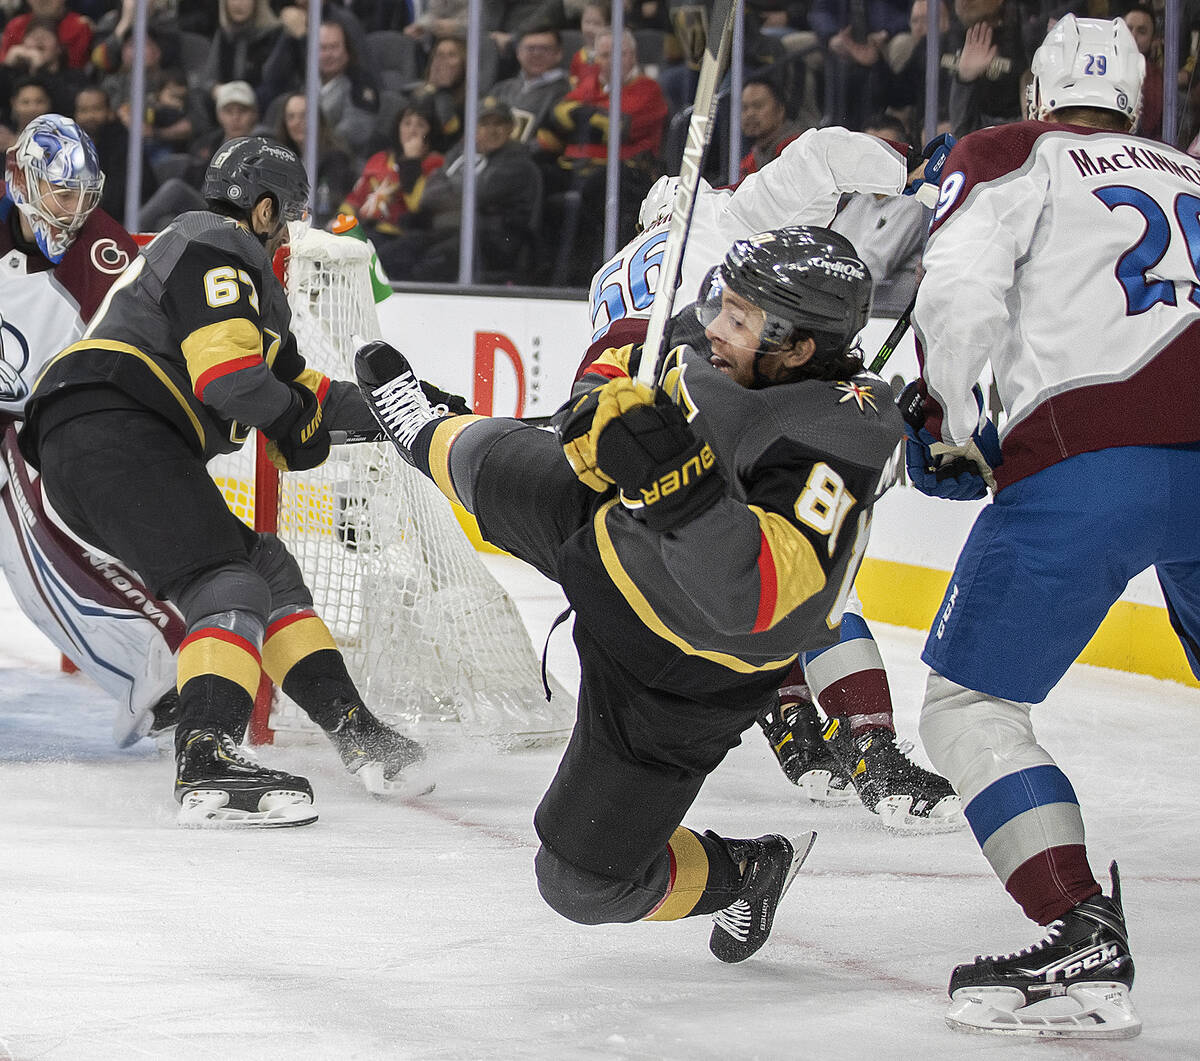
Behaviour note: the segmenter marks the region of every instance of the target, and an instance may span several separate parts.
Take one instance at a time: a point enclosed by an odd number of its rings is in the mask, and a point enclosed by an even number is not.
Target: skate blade
[[[817,836],[814,830],[787,837],[793,848],[793,857],[780,894],[781,899],[786,893],[811,851]]]
[[[948,796],[939,801],[930,811],[929,815],[915,815],[911,813],[913,798],[907,795],[894,795],[879,801],[874,810],[887,828],[900,833],[925,835],[956,832],[966,828],[967,824],[962,808],[961,798],[957,796]]]
[[[276,828],[303,826],[315,822],[318,817],[307,794],[298,791],[282,790],[264,793],[260,799],[258,812],[228,807],[229,793],[221,790],[198,790],[185,794],[177,818],[177,825],[192,828]]]
[[[812,802],[824,806],[845,806],[856,802],[858,797],[853,787],[837,788],[832,786],[833,774],[827,770],[812,770],[801,775],[796,784],[804,796]]]
[[[976,1033],[1048,1038],[1117,1039],[1131,1038],[1140,1034],[1142,1023],[1132,1006],[1127,988],[1117,982],[1092,982],[1068,987],[1065,996],[1045,1000],[1026,1006],[1024,995],[1017,988],[999,987],[962,988],[954,993],[946,1018],[947,1024],[953,1029]]]
[[[437,783],[416,765],[405,768],[390,780],[385,777],[383,764],[376,762],[369,762],[360,767],[355,776],[360,779],[367,792],[377,797],[392,798],[412,798],[425,795],[433,791]]]

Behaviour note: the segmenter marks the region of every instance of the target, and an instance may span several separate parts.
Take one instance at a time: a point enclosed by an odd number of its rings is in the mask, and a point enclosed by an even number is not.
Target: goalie
[[[310,371],[297,350],[283,289],[271,270],[272,252],[288,238],[287,223],[303,217],[309,190],[305,171],[295,154],[261,137],[227,141],[212,158],[202,190],[210,209],[184,214],[155,238],[129,268],[84,338],[63,350],[44,369],[29,400],[20,446],[30,463],[41,470],[44,491],[71,531],[125,562],[181,611],[188,631],[178,654],[179,717],[175,737],[179,823],[240,826],[302,825],[317,820],[307,779],[262,766],[238,749],[263,671],[329,735],[347,768],[376,789],[404,790],[404,769],[424,757],[420,746],[381,723],[366,708],[291,556],[275,535],[253,533],[233,514],[205,468],[208,458],[240,447],[254,425],[270,440],[268,451],[281,469],[305,470],[323,463],[329,451],[331,427],[353,431],[372,422],[356,388]]]
[[[563,760],[534,817],[540,841],[535,870],[542,895],[563,916],[586,925],[715,914],[710,950],[724,962],[742,961],[766,942],[778,902],[807,854],[814,834],[733,839],[681,826],[704,781],[771,702],[798,649],[830,644],[867,540],[872,505],[902,430],[891,396],[865,375],[852,343],[870,311],[871,276],[842,238],[826,229],[801,227],[766,232],[733,244],[698,309],[713,351],[711,361],[685,346],[671,351],[656,393],[630,379],[642,348],[631,345],[606,351],[577,384],[555,436],[511,419],[440,415],[430,406],[404,357],[384,343],[369,344],[356,356],[359,382],[381,425],[403,457],[478,518],[482,535],[561,584],[578,617],[573,630],[582,668],[577,722]]]
[[[129,745],[150,729],[172,725],[176,706],[173,654],[183,637],[183,621],[170,605],[156,598],[135,574],[72,539],[50,518],[37,480],[19,453],[16,434],[33,383],[48,358],[79,338],[138,249],[131,237],[98,206],[105,181],[93,143],[74,121],[56,114],[34,117],[5,156],[5,188],[0,200],[0,248],[6,263],[0,275],[0,447],[3,451],[0,491],[6,523],[0,535],[0,559],[7,582],[22,611],[56,648],[117,701],[113,735],[119,745]]]

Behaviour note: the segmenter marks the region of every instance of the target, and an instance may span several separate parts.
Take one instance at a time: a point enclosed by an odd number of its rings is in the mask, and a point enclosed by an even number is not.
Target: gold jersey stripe
[[[797,527],[780,514],[767,511],[755,505],[748,505],[759,521],[760,528],[774,563],[776,584],[775,589],[776,599],[773,613],[767,621],[766,628],[771,628],[792,611],[824,588],[826,577],[816,553],[810,541]]]
[[[336,642],[323,620],[313,613],[281,627],[264,641],[262,654],[264,670],[276,685],[281,686],[287,674],[294,665],[314,652],[326,649],[336,649]]]
[[[39,376],[39,383],[51,366],[73,353],[88,350],[103,350],[124,353],[135,357],[142,361],[181,407],[195,431],[202,451],[206,447],[205,433],[203,427],[180,390],[158,364],[146,354],[130,345],[116,341],[103,339],[86,339],[73,344],[62,351],[48,362]]]
[[[701,842],[693,832],[683,827],[677,827],[667,844],[672,862],[672,878],[668,893],[658,907],[643,920],[668,921],[680,919],[690,914],[702,896],[707,884],[709,867],[707,854]]]
[[[261,667],[258,659],[242,640],[226,640],[218,636],[201,636],[184,643],[179,652],[178,661],[177,687],[181,692],[189,680],[208,675],[216,675],[236,683],[253,699],[258,690],[261,674]]]
[[[245,318],[235,318],[216,322],[198,329],[187,336],[180,344],[195,393],[202,398],[203,386],[212,379],[220,376],[222,367],[250,358],[257,362],[263,362],[262,335],[258,328]]]
[[[487,417],[472,415],[459,415],[442,420],[435,429],[430,445],[428,460],[430,473],[436,486],[449,500],[461,506],[462,502],[454,489],[449,470],[449,456],[451,447],[461,431],[469,425]]]
[[[606,524],[607,514],[619,500],[614,498],[600,507],[593,521],[599,553],[608,576],[641,621],[650,631],[687,654],[704,659],[738,673],[747,674],[789,666],[797,657],[796,653],[760,664],[754,664],[727,653],[697,648],[667,626],[654,610],[621,564]]]

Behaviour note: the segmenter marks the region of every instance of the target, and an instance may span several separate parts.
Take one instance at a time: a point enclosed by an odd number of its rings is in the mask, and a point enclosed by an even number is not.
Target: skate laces
[[[749,901],[743,898],[735,901],[728,906],[717,911],[712,916],[713,922],[724,931],[739,941],[744,942],[748,937],[752,919],[752,913]]]
[[[1058,942],[1064,928],[1064,921],[1056,920],[1049,923],[1046,927],[1046,933],[1042,938],[1034,943],[1019,950],[1005,954],[989,955],[980,955],[976,961],[1011,961],[1031,956]]]
[[[430,405],[411,370],[407,370],[376,388],[372,392],[379,417],[402,445],[409,445],[423,425],[440,414]]]

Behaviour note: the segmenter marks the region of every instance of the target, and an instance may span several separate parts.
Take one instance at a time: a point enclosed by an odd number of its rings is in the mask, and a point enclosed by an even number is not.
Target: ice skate
[[[961,800],[946,779],[920,767],[907,756],[912,744],[901,744],[891,730],[876,728],[853,736],[839,718],[827,720],[824,733],[827,744],[847,774],[864,805],[880,817],[886,826],[898,831],[916,833],[937,833],[957,831],[966,827]]]
[[[180,825],[215,827],[282,827],[308,825],[318,819],[312,805],[312,789],[305,778],[266,768],[244,754],[230,735],[211,729],[192,731],[183,739],[178,756],[175,796],[181,805],[177,820]]]
[[[713,914],[714,925],[710,938],[710,950],[721,962],[734,963],[748,959],[764,945],[770,934],[776,909],[815,842],[816,834],[808,831],[790,839],[775,833],[753,839],[724,841],[732,858],[738,862],[746,861],[740,896],[728,906]]]
[[[823,741],[818,711],[810,698],[785,700],[781,700],[760,715],[758,721],[785,775],[813,803],[834,806],[850,804],[858,798],[847,775]]]
[[[417,796],[431,792],[435,784],[415,766],[425,760],[425,752],[420,744],[401,734],[375,717],[364,705],[353,705],[345,712],[336,728],[327,732],[349,773],[359,778],[369,793],[382,796]]]
[[[384,432],[406,462],[415,465],[411,455],[411,447],[420,429],[427,424],[448,414],[448,408],[431,406],[408,360],[389,343],[379,340],[367,344],[359,349],[355,357],[355,369],[361,393]]]
[[[1000,956],[982,956],[953,970],[949,987],[952,1001],[945,1020],[953,1028],[966,1031],[1042,1037],[1127,1038],[1138,1035],[1142,1026],[1128,995],[1135,976],[1121,902],[1119,875],[1115,861],[1111,866],[1112,898],[1100,894],[1075,906],[1062,919],[1051,922],[1043,940],[1016,953]]]

